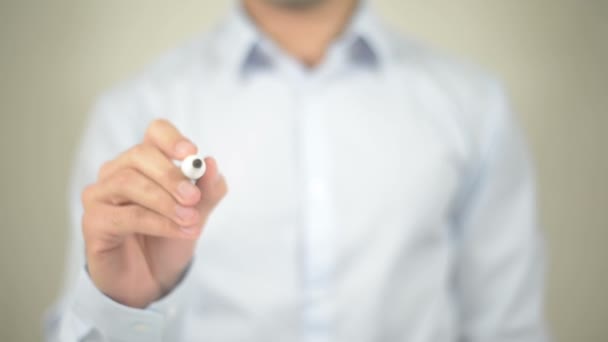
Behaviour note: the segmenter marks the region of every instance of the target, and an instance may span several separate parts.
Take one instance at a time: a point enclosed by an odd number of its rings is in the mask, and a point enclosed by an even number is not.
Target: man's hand
[[[128,306],[142,308],[161,297],[174,287],[192,257],[196,242],[210,213],[227,192],[227,186],[213,158],[207,157],[205,161],[207,168],[205,175],[193,185],[172,162],[197,152],[197,148],[166,120],[154,120],[148,128],[143,142],[135,146],[102,166],[96,182],[83,190],[82,197],[84,211],[82,226],[85,241],[88,270],[95,285],[105,294],[114,300]]]

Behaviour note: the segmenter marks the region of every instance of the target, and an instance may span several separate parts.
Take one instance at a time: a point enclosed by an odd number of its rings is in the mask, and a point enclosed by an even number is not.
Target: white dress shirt
[[[453,341],[518,342],[546,341],[543,314],[543,241],[537,229],[533,174],[526,148],[500,84],[477,68],[442,55],[387,28],[362,4],[341,36],[334,42],[320,66],[308,70],[259,32],[239,8],[216,29],[162,57],[136,77],[104,94],[93,109],[74,167],[70,198],[73,226],[64,294],[46,318],[46,338],[50,341],[236,341],[369,342],[376,341],[443,342]],[[80,227],[82,187],[94,181],[99,166],[140,141],[151,119],[166,117],[197,145],[203,154],[215,156],[230,190],[212,215],[200,238],[193,262],[181,282],[170,294],[145,309],[129,308],[109,299],[94,286],[86,271]]]

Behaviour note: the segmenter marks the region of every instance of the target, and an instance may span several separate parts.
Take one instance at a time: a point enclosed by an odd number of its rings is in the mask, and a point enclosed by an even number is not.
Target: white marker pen
[[[183,160],[180,167],[183,174],[194,182],[204,175],[206,170],[206,166],[203,158],[197,155],[190,155]]]

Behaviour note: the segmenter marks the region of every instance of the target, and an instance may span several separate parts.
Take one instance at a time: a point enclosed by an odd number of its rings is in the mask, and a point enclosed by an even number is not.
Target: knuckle
[[[93,198],[93,194],[95,190],[95,184],[90,184],[86,186],[85,186],[81,192],[81,202],[85,205],[90,202],[91,202]]]
[[[81,219],[81,227],[83,234],[86,238],[89,234],[89,233],[92,228],[92,223],[91,214],[85,211],[82,216]]]
[[[141,222],[147,219],[148,219],[148,215],[147,210],[139,206],[132,206],[130,210],[129,218],[134,222]]]
[[[133,163],[137,163],[142,157],[143,156],[147,154],[149,150],[148,146],[144,144],[137,144],[131,148],[131,150],[128,156],[128,159]]]
[[[170,196],[163,192],[165,191],[160,189],[154,184],[154,189],[149,189],[146,193],[151,203],[153,203],[156,208],[165,208],[169,209],[174,207],[176,205],[173,201]]]
[[[109,218],[109,227],[110,227],[114,230],[118,229],[117,228],[122,226],[124,219],[124,218],[119,215],[114,215]]]
[[[138,185],[141,192],[146,193],[146,196],[151,196],[149,197],[156,198],[158,195],[158,185],[149,179],[143,178],[139,183]]]
[[[159,215],[156,215],[152,221],[146,226],[150,231],[152,233],[156,235],[165,236],[171,233],[178,226],[174,222],[167,218]]]
[[[103,220],[103,216],[99,215],[93,210],[85,210],[81,218],[81,228],[83,235],[85,239],[89,238],[97,229],[97,227],[101,226],[101,220]]]
[[[130,151],[130,152],[127,156],[127,163],[132,167],[140,170],[144,170],[148,167],[147,165],[151,161],[156,159],[157,152],[158,150],[152,145],[143,143],[134,146]]]
[[[168,232],[170,232],[176,229],[177,229],[177,224],[168,218],[162,217],[160,220],[160,228],[165,231]]]
[[[135,171],[134,171],[130,169],[122,169],[121,171],[116,173],[113,178],[113,182],[120,188],[123,188],[133,184],[134,180],[135,182],[136,176]]]
[[[102,179],[108,176],[111,171],[112,167],[112,161],[105,161],[100,167],[98,173],[98,179]]]
[[[150,122],[147,131],[148,134],[153,134],[158,131],[163,129],[168,123],[167,119],[162,118],[158,118]]]
[[[163,167],[163,169],[161,173],[163,178],[167,180],[173,181],[177,182],[183,179],[184,177],[179,170],[175,167]],[[176,186],[177,188],[177,183]]]
[[[85,248],[87,254],[87,258],[89,258],[102,254],[105,250],[106,252],[106,246],[103,242],[103,240],[97,239],[89,239],[84,242],[86,243]]]

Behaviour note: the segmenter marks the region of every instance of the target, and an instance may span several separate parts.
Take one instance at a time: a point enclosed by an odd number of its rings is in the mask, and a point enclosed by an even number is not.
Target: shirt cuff
[[[73,305],[73,311],[76,316],[96,330],[109,340],[159,342],[169,337],[177,337],[175,331],[180,320],[180,314],[187,299],[190,288],[188,278],[193,266],[191,262],[184,272],[181,280],[170,292],[159,300],[150,304],[147,308],[143,309],[132,308],[121,304],[113,300],[104,294],[96,287],[85,268],[81,270],[75,294]]]

